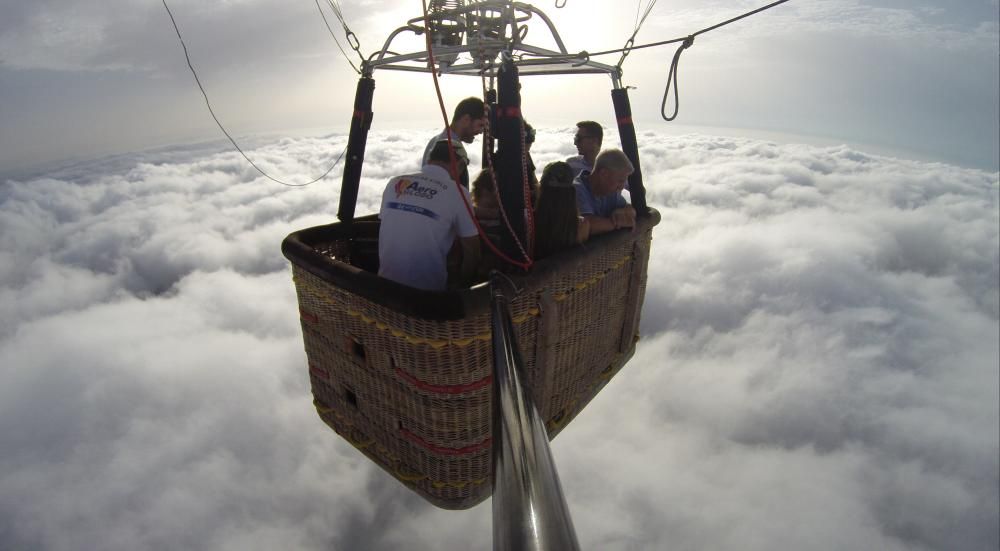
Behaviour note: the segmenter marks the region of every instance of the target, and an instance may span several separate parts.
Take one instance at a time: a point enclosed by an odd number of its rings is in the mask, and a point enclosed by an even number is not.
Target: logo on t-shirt
[[[432,188],[425,185],[421,185],[418,182],[404,178],[399,180],[395,185],[395,191],[397,199],[404,195],[417,197],[425,199],[431,199],[437,194],[438,190]]]

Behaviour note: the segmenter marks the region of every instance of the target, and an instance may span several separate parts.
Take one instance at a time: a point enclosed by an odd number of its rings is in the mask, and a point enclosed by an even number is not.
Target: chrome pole
[[[551,453],[546,429],[535,408],[523,378],[523,363],[516,339],[507,298],[502,289],[502,276],[495,273],[491,276],[491,313],[494,372],[492,423],[493,497],[493,551],[523,550],[534,551],[579,551],[579,545]]]

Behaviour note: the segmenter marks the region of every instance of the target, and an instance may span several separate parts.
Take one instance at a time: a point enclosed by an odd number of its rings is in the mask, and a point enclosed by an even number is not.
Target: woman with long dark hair
[[[589,223],[579,215],[573,183],[574,175],[571,166],[562,160],[548,164],[544,169],[539,188],[539,194],[534,208],[535,222],[535,258],[539,259],[584,242],[589,236]]]

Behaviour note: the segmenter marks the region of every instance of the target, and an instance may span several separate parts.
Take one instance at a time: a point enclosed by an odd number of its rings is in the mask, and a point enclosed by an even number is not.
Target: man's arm
[[[588,214],[583,216],[589,226],[591,236],[606,233],[617,229],[611,218],[603,217],[592,214]]]
[[[622,228],[634,228],[636,219],[636,213],[633,207],[627,205],[612,212],[610,217],[603,217],[592,214],[584,215],[584,219],[589,223],[590,231],[590,235],[595,235],[610,232]]]
[[[481,258],[480,241],[478,234],[470,237],[464,237],[460,238],[460,242],[462,251],[462,261],[460,274],[463,285],[471,283],[476,273]]]

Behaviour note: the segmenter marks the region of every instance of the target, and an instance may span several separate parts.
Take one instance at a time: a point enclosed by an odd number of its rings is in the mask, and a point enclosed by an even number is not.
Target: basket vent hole
[[[350,345],[352,354],[357,358],[362,361],[366,359],[366,352],[364,347],[358,340],[350,339]]]
[[[357,397],[355,393],[351,389],[345,388],[345,398],[348,403],[355,408],[359,407],[358,406]]]

